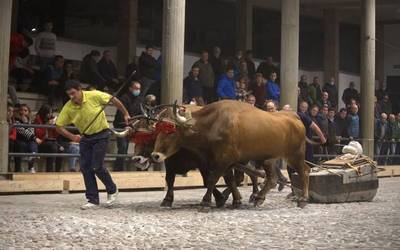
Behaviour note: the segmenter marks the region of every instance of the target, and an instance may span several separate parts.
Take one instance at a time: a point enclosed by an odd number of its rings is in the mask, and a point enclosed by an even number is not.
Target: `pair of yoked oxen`
[[[234,206],[239,206],[241,202],[241,196],[237,187],[240,181],[233,175],[233,169],[245,172],[252,176],[253,186],[252,202],[259,207],[264,201],[267,192],[276,185],[276,168],[272,167],[274,161],[281,158],[286,159],[289,166],[293,168],[298,174],[302,184],[302,194],[298,199],[298,206],[305,207],[309,197],[308,191],[310,167],[305,163],[305,148],[307,141],[305,128],[302,122],[295,112],[284,111],[271,113],[263,111],[246,103],[229,100],[223,100],[202,107],[194,106],[162,105],[155,107],[150,114],[146,112],[142,115],[133,117],[128,129],[117,136],[131,136],[135,142],[135,155],[141,155],[146,149],[151,152],[150,157],[153,162],[165,162],[168,190],[166,196],[160,206],[172,207],[173,197],[173,187],[176,174],[184,174],[193,169],[199,169],[202,175],[204,184],[207,189],[201,203],[202,209],[210,208],[212,193],[215,198],[217,207],[223,206],[226,201],[228,191],[221,194],[215,186],[220,177],[224,176],[228,189],[232,193]],[[245,163],[250,161],[262,161],[261,166],[265,173],[249,168]],[[260,191],[257,190],[256,175],[265,177],[264,184]]]

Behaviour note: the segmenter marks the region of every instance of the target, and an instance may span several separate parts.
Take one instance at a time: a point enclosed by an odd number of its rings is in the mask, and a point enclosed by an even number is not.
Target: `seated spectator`
[[[388,95],[387,94],[383,96],[383,98],[380,103],[381,112],[388,114],[391,114],[392,112],[392,104]]]
[[[111,90],[115,91],[118,87],[119,83],[118,76],[117,68],[112,60],[112,55],[110,50],[106,50],[103,52],[103,56],[101,59],[97,64],[98,70],[101,75],[106,81],[106,86]]]
[[[254,95],[251,94],[247,96],[246,101],[246,102],[250,104],[251,106],[256,107],[256,99]]]
[[[236,83],[236,99],[244,102],[246,98],[249,94],[250,93],[248,90],[247,84],[248,80],[247,76],[240,76],[238,81]]]
[[[78,78],[74,72],[73,69],[73,65],[71,61],[68,61],[64,63],[64,67],[63,74],[60,80],[60,88],[62,93],[61,93],[63,104],[64,104],[71,98],[69,98],[64,90],[65,86],[67,81],[72,80],[78,80]]]
[[[308,93],[308,88],[307,77],[306,75],[302,75],[299,82],[298,81],[298,86],[300,90],[299,97],[299,101],[308,101],[309,98]]]
[[[316,75],[313,79],[313,81],[308,87],[308,93],[309,99],[308,101],[310,105],[318,105],[318,103],[320,103],[322,95],[322,93],[319,81],[319,77],[317,76]]]
[[[266,89],[265,85],[266,81],[261,73],[256,73],[255,80],[255,81],[251,84],[250,89],[254,95],[256,99],[256,106],[261,108],[263,106],[266,99]]]
[[[277,108],[275,102],[272,100],[269,100],[265,101],[265,111],[270,112],[277,112]]]
[[[355,88],[355,84],[354,82],[350,82],[349,84],[349,88],[346,88],[343,93],[342,98],[342,100],[346,106],[350,104],[350,100],[353,99],[357,101],[359,100],[359,94],[357,90]]]
[[[73,142],[69,139],[61,135],[60,134],[57,138],[57,143],[59,146],[59,152],[61,153],[76,154],[80,154],[79,143]],[[80,170],[78,169],[77,168],[77,162],[79,158],[80,157],[68,157],[68,168],[70,172],[76,172]],[[60,170],[61,169],[63,160],[63,158],[59,157],[60,158],[56,158],[56,166],[60,166]],[[80,132],[76,129],[66,129],[73,134],[77,134]]]
[[[35,50],[40,59],[40,67],[43,72],[46,69],[47,65],[51,63],[53,60],[55,54],[57,38],[55,34],[52,32],[53,28],[53,24],[51,21],[47,21],[44,25],[44,31],[40,32],[36,37],[35,42]]]
[[[133,77],[131,79],[136,81],[140,79],[140,74],[139,69],[137,65],[137,60],[139,59],[135,56],[132,61],[132,62],[128,64],[126,69],[125,78],[129,78],[133,72],[135,72]]]
[[[8,96],[10,97],[12,106],[15,107],[19,107],[20,105],[20,101],[17,95],[17,92],[15,87],[9,84],[7,90]]]
[[[387,163],[384,157],[379,157],[379,156],[383,156],[387,155],[389,148],[390,131],[387,119],[388,118],[386,113],[382,113],[380,119],[378,119],[375,123],[375,130],[374,128],[375,136],[375,155],[377,155],[378,156],[377,161],[379,165],[383,165]]]
[[[347,133],[347,111],[345,108],[341,108],[339,112],[335,117],[336,131],[336,136],[342,138],[347,138],[349,137]]]
[[[305,101],[301,101],[299,105],[299,112],[304,114],[308,115],[308,107],[309,107],[307,102]]]
[[[277,78],[277,74],[276,72],[272,72],[268,81],[266,85],[266,98],[272,100],[276,102],[279,102],[280,100],[280,88],[278,84],[276,82]]]
[[[149,90],[156,81],[156,76],[157,72],[158,64],[156,60],[153,56],[153,46],[149,45],[147,45],[145,49],[142,53],[139,58],[139,69],[141,76],[140,82],[141,84],[141,92],[142,96],[145,96],[148,92]]]
[[[35,137],[41,140],[38,143],[38,149],[40,153],[58,153],[59,149],[56,140],[56,135],[55,129],[43,128],[35,128]],[[34,121],[35,124],[48,125],[54,125],[54,119],[50,105],[42,105],[37,114]],[[60,172],[61,168],[60,164],[55,165],[56,161],[56,157],[46,157],[46,172]]]
[[[329,99],[328,99],[330,104],[329,107],[336,107],[338,103],[337,100],[338,96],[338,92],[337,87],[335,83],[335,78],[333,77],[331,77],[330,81],[324,84],[323,91],[328,93],[328,95]]]
[[[8,102],[7,109],[7,122],[9,126],[9,152],[19,152],[19,147],[17,140],[17,131],[15,127],[13,127],[14,122],[15,124],[14,113],[14,107],[9,103]],[[21,158],[19,157],[14,157],[14,171],[17,172],[21,172]],[[9,172],[12,172],[10,168],[9,166]]]
[[[44,90],[45,93],[48,94],[48,102],[51,107],[55,106],[55,101],[59,99],[64,95],[63,93],[64,91],[62,83],[64,72],[64,60],[63,56],[59,55],[58,55],[54,57],[54,62],[52,65],[48,65],[46,70],[45,73],[45,78],[46,84]]]
[[[358,106],[355,104],[353,104],[350,109],[350,111],[347,116],[347,134],[348,134],[350,139],[358,139],[360,134],[360,119],[358,113]]]
[[[129,91],[124,94],[120,99],[122,103],[128,111],[130,116],[132,117],[136,115],[140,115],[142,112],[139,105],[144,103],[144,98],[140,95],[141,87],[140,83],[136,81],[132,81],[129,86]],[[117,142],[118,154],[127,154],[129,145],[129,137],[122,137],[124,138],[117,137]],[[124,121],[124,117],[121,111],[117,110],[113,123],[114,128],[124,128],[127,126]],[[125,168],[124,164],[125,162],[125,157],[117,157],[114,166],[114,171],[123,171]]]
[[[106,81],[103,77],[98,70],[97,63],[100,59],[100,52],[96,50],[93,50],[83,58],[80,71],[80,79],[82,83],[86,83],[99,90],[103,90],[106,85]]]
[[[322,97],[320,102],[319,105],[321,107],[325,106],[325,105],[330,108],[331,107],[332,107],[331,103],[329,99],[329,95],[328,92],[324,92],[326,91],[322,92]]]
[[[234,69],[230,68],[226,70],[226,74],[222,76],[218,83],[217,90],[217,94],[220,99],[232,99],[232,100],[236,99],[236,84],[234,78]]]
[[[194,65],[191,70],[191,71],[188,76],[184,79],[183,85],[184,89],[184,97],[185,103],[195,102],[196,104],[201,106],[205,105],[205,103],[203,97],[203,87],[199,78],[200,68]]]
[[[19,147],[19,152],[28,153],[38,153],[38,144],[42,143],[42,140],[41,140],[35,136],[35,132],[33,128],[21,127],[16,127],[17,135],[17,140]],[[21,104],[18,115],[15,120],[15,124],[31,124],[30,111],[29,107],[25,104]],[[28,157],[28,168],[29,172],[34,173],[36,172],[34,166],[34,164],[38,158],[34,157]]]

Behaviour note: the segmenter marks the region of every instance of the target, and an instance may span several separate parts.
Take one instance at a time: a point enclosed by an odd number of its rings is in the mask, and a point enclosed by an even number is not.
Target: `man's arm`
[[[322,132],[318,126],[318,125],[313,122],[312,122],[310,126],[311,129],[318,135],[320,139],[322,144],[325,144],[326,143],[326,139]]]
[[[62,126],[57,125],[56,128],[57,133],[58,133],[74,142],[75,142],[79,143],[81,138],[81,136],[79,135],[73,134],[67,130]]]
[[[114,97],[111,100],[111,101],[116,108],[121,111],[124,117],[124,119],[126,123],[127,124],[128,124],[130,117],[129,113],[125,107],[118,98]]]

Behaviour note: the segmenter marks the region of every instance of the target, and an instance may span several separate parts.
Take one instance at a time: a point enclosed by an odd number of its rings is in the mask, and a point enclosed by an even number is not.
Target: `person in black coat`
[[[100,73],[97,66],[97,62],[99,61],[100,57],[100,52],[96,50],[92,50],[89,54],[84,57],[81,65],[80,74],[80,79],[82,83],[85,83],[91,85],[91,86],[96,88],[99,90],[103,90],[106,85],[106,80]]]
[[[106,50],[103,52],[103,56],[101,59],[97,64],[98,70],[101,75],[106,81],[106,85],[111,89],[115,90],[118,86],[119,82],[117,69],[113,61],[112,60],[112,55],[110,50]]]
[[[153,52],[153,47],[149,45],[147,45],[145,50],[141,55],[139,58],[139,69],[141,76],[140,82],[142,83],[141,94],[143,96],[145,96],[151,87],[154,82],[155,84],[158,66],[157,60],[152,56]]]
[[[191,71],[189,75],[184,80],[184,99],[186,103],[190,103],[191,101],[195,101],[197,105],[203,106],[205,103],[203,97],[203,90],[201,82],[199,78],[198,78],[200,71],[199,67],[195,66],[193,66]]]
[[[141,114],[140,104],[145,101],[141,95],[141,85],[138,81],[134,81],[130,84],[128,92],[123,95],[120,100],[125,107],[128,110],[130,117]],[[129,142],[129,137],[122,138],[117,138],[117,142],[118,154],[125,154],[128,152]],[[126,127],[125,123],[124,116],[118,109],[117,111],[114,120],[113,124],[114,128],[122,128]],[[117,157],[114,166],[114,171],[122,171],[124,168],[124,163],[125,157]]]
[[[353,99],[357,101],[359,101],[359,94],[357,90],[356,88],[355,90],[355,84],[354,82],[350,82],[349,86],[350,87],[345,89],[342,96],[342,100],[346,106],[350,104],[351,99]]]

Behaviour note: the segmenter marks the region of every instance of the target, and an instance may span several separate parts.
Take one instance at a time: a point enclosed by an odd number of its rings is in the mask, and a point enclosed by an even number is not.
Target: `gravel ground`
[[[129,192],[120,193],[119,202],[113,209],[103,207],[97,210],[83,211],[78,208],[84,201],[84,194],[56,194],[0,196],[0,249],[111,249],[239,249],[400,249],[400,178],[380,179],[380,189],[374,201],[367,203],[328,204],[310,204],[304,209],[297,208],[295,203],[285,199],[288,189],[280,193],[273,191],[268,194],[266,202],[259,208],[252,208],[246,201],[241,209],[233,210],[228,207],[221,209],[214,208],[208,213],[198,212],[198,204],[204,192],[202,189],[176,191],[174,207],[170,209],[162,209],[158,206],[165,193],[160,191],[144,192]],[[251,187],[241,188],[243,197],[249,198]],[[106,194],[102,194],[103,201]]]

